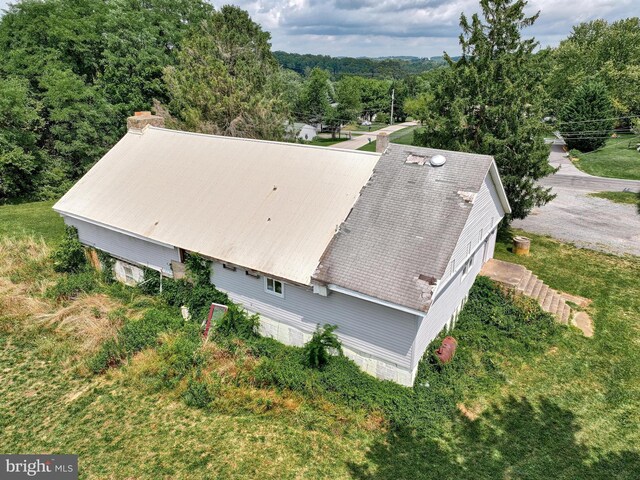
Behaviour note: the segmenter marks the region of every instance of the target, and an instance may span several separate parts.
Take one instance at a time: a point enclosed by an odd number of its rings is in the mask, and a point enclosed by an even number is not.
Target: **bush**
[[[93,373],[98,374],[102,373],[111,367],[118,365],[123,357],[125,356],[120,345],[115,339],[110,339],[103,343],[99,351],[92,357],[88,361],[88,367]]]
[[[188,406],[199,408],[207,408],[215,399],[217,390],[216,386],[201,375],[199,371],[190,376],[186,391],[183,395],[183,399]]]
[[[390,115],[384,112],[379,112],[381,113],[377,113],[375,117],[375,121],[381,123],[385,124],[389,124],[390,122]]]
[[[579,159],[582,154],[583,153],[576,149],[570,149],[569,152],[570,157],[573,158]]]
[[[204,360],[199,350],[201,344],[199,335],[197,329],[180,331],[177,335],[167,337],[158,349],[158,353],[162,360],[162,365],[160,369],[160,375],[163,386],[167,388],[172,388],[191,371],[193,367],[201,365]]]
[[[47,296],[58,300],[66,300],[74,298],[81,293],[90,293],[94,291],[98,288],[98,282],[94,271],[85,271],[81,273],[63,275],[57,280],[56,284],[49,288],[46,293]]]
[[[195,253],[187,253],[185,260],[185,266],[187,273],[187,277],[192,281],[194,285],[209,285],[211,282],[211,268],[212,262]]]
[[[103,282],[107,284],[111,284],[115,282],[114,268],[115,262],[114,258],[107,253],[100,250],[96,250],[99,259],[102,267],[101,274],[101,278]]]
[[[245,339],[249,339],[257,337],[257,333],[259,324],[259,315],[249,315],[247,311],[238,305],[231,304],[223,317],[219,321],[216,326],[216,331],[221,334],[227,336],[236,336]]]
[[[71,273],[76,273],[85,270],[88,264],[84,249],[78,238],[78,233],[76,228],[72,226],[66,226],[65,231],[65,237],[57,249],[53,252],[52,257],[54,264],[54,269],[56,272]]]
[[[337,336],[334,332],[338,327],[334,325],[327,324],[323,327],[318,326],[309,342],[306,343],[303,350],[306,364],[311,367],[316,368],[321,368],[326,365],[331,355],[331,349],[342,355],[342,349],[341,344]]]
[[[109,367],[119,365],[123,359],[145,348],[157,345],[159,333],[176,331],[188,327],[180,316],[173,315],[166,311],[153,309],[147,312],[143,318],[138,320],[126,320],[124,325],[119,331],[116,340],[105,342],[97,354],[89,360],[89,368],[96,373],[101,373]]]

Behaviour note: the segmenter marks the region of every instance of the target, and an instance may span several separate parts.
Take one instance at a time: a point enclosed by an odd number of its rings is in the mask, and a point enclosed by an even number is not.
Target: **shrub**
[[[109,254],[105,252],[100,250],[96,250],[99,259],[102,267],[101,274],[101,278],[104,283],[109,284],[114,283],[115,281],[114,269],[115,261]]]
[[[342,355],[342,349],[341,344],[337,336],[334,332],[337,329],[337,325],[331,325],[327,324],[323,327],[318,326],[309,342],[306,343],[303,350],[306,364],[311,367],[318,368],[322,368],[328,361],[331,355],[331,349]]]
[[[185,260],[185,266],[187,273],[187,277],[196,285],[209,285],[211,282],[211,268],[212,262],[195,253],[187,253]]]
[[[166,388],[172,388],[191,371],[194,366],[200,366],[203,362],[203,358],[199,351],[199,348],[201,344],[197,329],[180,331],[177,335],[165,337],[163,343],[158,349],[158,353],[161,359],[162,363],[160,370],[160,375],[162,383]]]
[[[87,362],[89,368],[93,373],[98,374],[104,372],[109,368],[118,365],[124,356],[124,353],[119,343],[115,339],[110,339],[103,343],[99,351],[92,357]]]
[[[138,320],[126,320],[123,327],[119,330],[116,340],[105,342],[95,356],[89,360],[89,366],[92,371],[99,373],[111,366],[116,366],[125,358],[145,348],[157,345],[159,333],[175,331],[188,327],[180,316],[173,315],[166,311],[153,309],[147,312],[144,317]]]
[[[78,233],[76,228],[72,226],[66,226],[65,233],[65,237],[57,249],[53,252],[52,257],[54,264],[54,270],[57,272],[72,273],[76,273],[86,269],[88,264],[84,249],[78,238]]]
[[[390,122],[390,115],[384,112],[378,112],[375,117],[375,121],[380,123],[387,124]]]
[[[81,273],[67,274],[59,277],[56,284],[49,288],[46,293],[47,296],[58,300],[66,300],[71,299],[82,293],[90,293],[94,291],[98,288],[98,283],[96,277],[95,272],[91,271],[85,271]]]
[[[202,376],[200,372],[195,372],[190,376],[186,390],[183,395],[183,399],[188,406],[199,408],[205,408],[209,406],[209,404],[215,400],[217,389],[213,383]]]
[[[571,158],[579,159],[583,153],[576,149],[572,149],[568,151]]]
[[[216,326],[216,331],[223,335],[230,336],[235,336],[246,339],[256,338],[259,324],[259,315],[249,315],[247,311],[238,305],[231,304],[223,317],[219,321]]]

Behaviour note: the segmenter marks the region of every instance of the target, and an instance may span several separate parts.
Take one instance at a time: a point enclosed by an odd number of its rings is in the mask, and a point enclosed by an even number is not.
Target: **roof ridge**
[[[472,152],[467,152],[452,150],[421,146],[407,145],[390,142],[390,146],[399,147],[405,149],[411,149],[428,150],[440,152],[451,153],[458,155],[470,156],[475,157],[489,158],[495,160],[492,155],[476,153]]]
[[[358,155],[369,156],[380,156],[380,153],[338,148],[339,147],[327,147],[288,142],[247,138],[241,137],[235,137],[195,132],[191,132],[160,127],[149,125],[143,131],[147,129],[167,132],[188,135],[239,141],[262,143],[280,145],[294,147],[342,152],[343,153],[354,153]],[[133,133],[140,134],[138,132]]]

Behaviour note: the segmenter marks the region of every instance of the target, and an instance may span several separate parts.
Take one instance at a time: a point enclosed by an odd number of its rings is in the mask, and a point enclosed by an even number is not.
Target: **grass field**
[[[321,146],[331,146],[347,140],[349,139],[346,137],[332,139],[334,138],[328,138],[316,137],[309,143],[310,145]]]
[[[606,199],[611,201],[615,203],[626,204],[630,204],[634,205],[638,203],[640,198],[639,194],[634,192],[608,191],[603,192],[599,192],[587,194],[593,197]]]
[[[187,407],[176,390],[157,389],[150,381],[162,366],[156,350],[144,350],[122,367],[97,376],[87,373],[83,359],[100,345],[89,341],[98,334],[107,338],[123,316],[134,316],[156,302],[125,287],[83,295],[72,301],[55,301],[43,293],[59,277],[51,271],[47,247],[24,238],[27,226],[42,223],[50,227],[40,229],[50,243],[57,243],[61,230],[47,204],[33,205],[26,210],[19,206],[0,206],[0,218],[18,219],[0,237],[0,444],[4,452],[61,452],[80,454],[81,478],[232,478],[481,479],[635,479],[640,468],[640,361],[640,258],[618,257],[581,249],[527,233],[533,241],[529,258],[512,255],[508,238],[498,242],[496,257],[526,265],[551,287],[593,299],[589,310],[595,321],[595,337],[587,340],[571,327],[542,328],[537,322],[530,325],[516,323],[493,298],[486,306],[470,300],[453,334],[461,342],[456,358],[450,367],[421,376],[409,414],[423,420],[390,426],[383,418],[404,405],[396,387],[378,411],[354,407],[356,398],[374,394],[359,384],[339,386],[332,394],[253,386],[250,357],[237,358],[226,350],[210,345],[213,364],[205,368],[235,381],[229,382],[210,410]]]
[[[578,155],[579,160],[573,163],[579,168],[589,174],[599,176],[616,178],[640,180],[640,152],[636,152],[635,145],[640,142],[640,137],[627,134],[614,139],[608,139],[605,146],[593,152],[585,153]],[[635,148],[629,148],[630,141]]]
[[[388,124],[378,122],[374,122],[369,126],[365,126],[355,123],[349,124],[343,127],[341,131],[355,131],[374,132],[374,131],[388,126]]]
[[[54,202],[36,202],[14,205],[0,206],[0,236],[30,234],[43,237],[48,242],[54,244],[58,242],[64,231],[64,224],[60,216],[55,213],[52,209]]]

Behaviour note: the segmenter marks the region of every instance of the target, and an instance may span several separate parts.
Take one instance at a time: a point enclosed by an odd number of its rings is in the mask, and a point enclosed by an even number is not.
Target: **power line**
[[[609,121],[625,119],[640,118],[640,115],[632,115],[628,116],[623,116],[608,118],[593,119],[589,120],[573,121],[558,121],[554,123],[561,124],[567,124],[588,123],[608,121]]]

